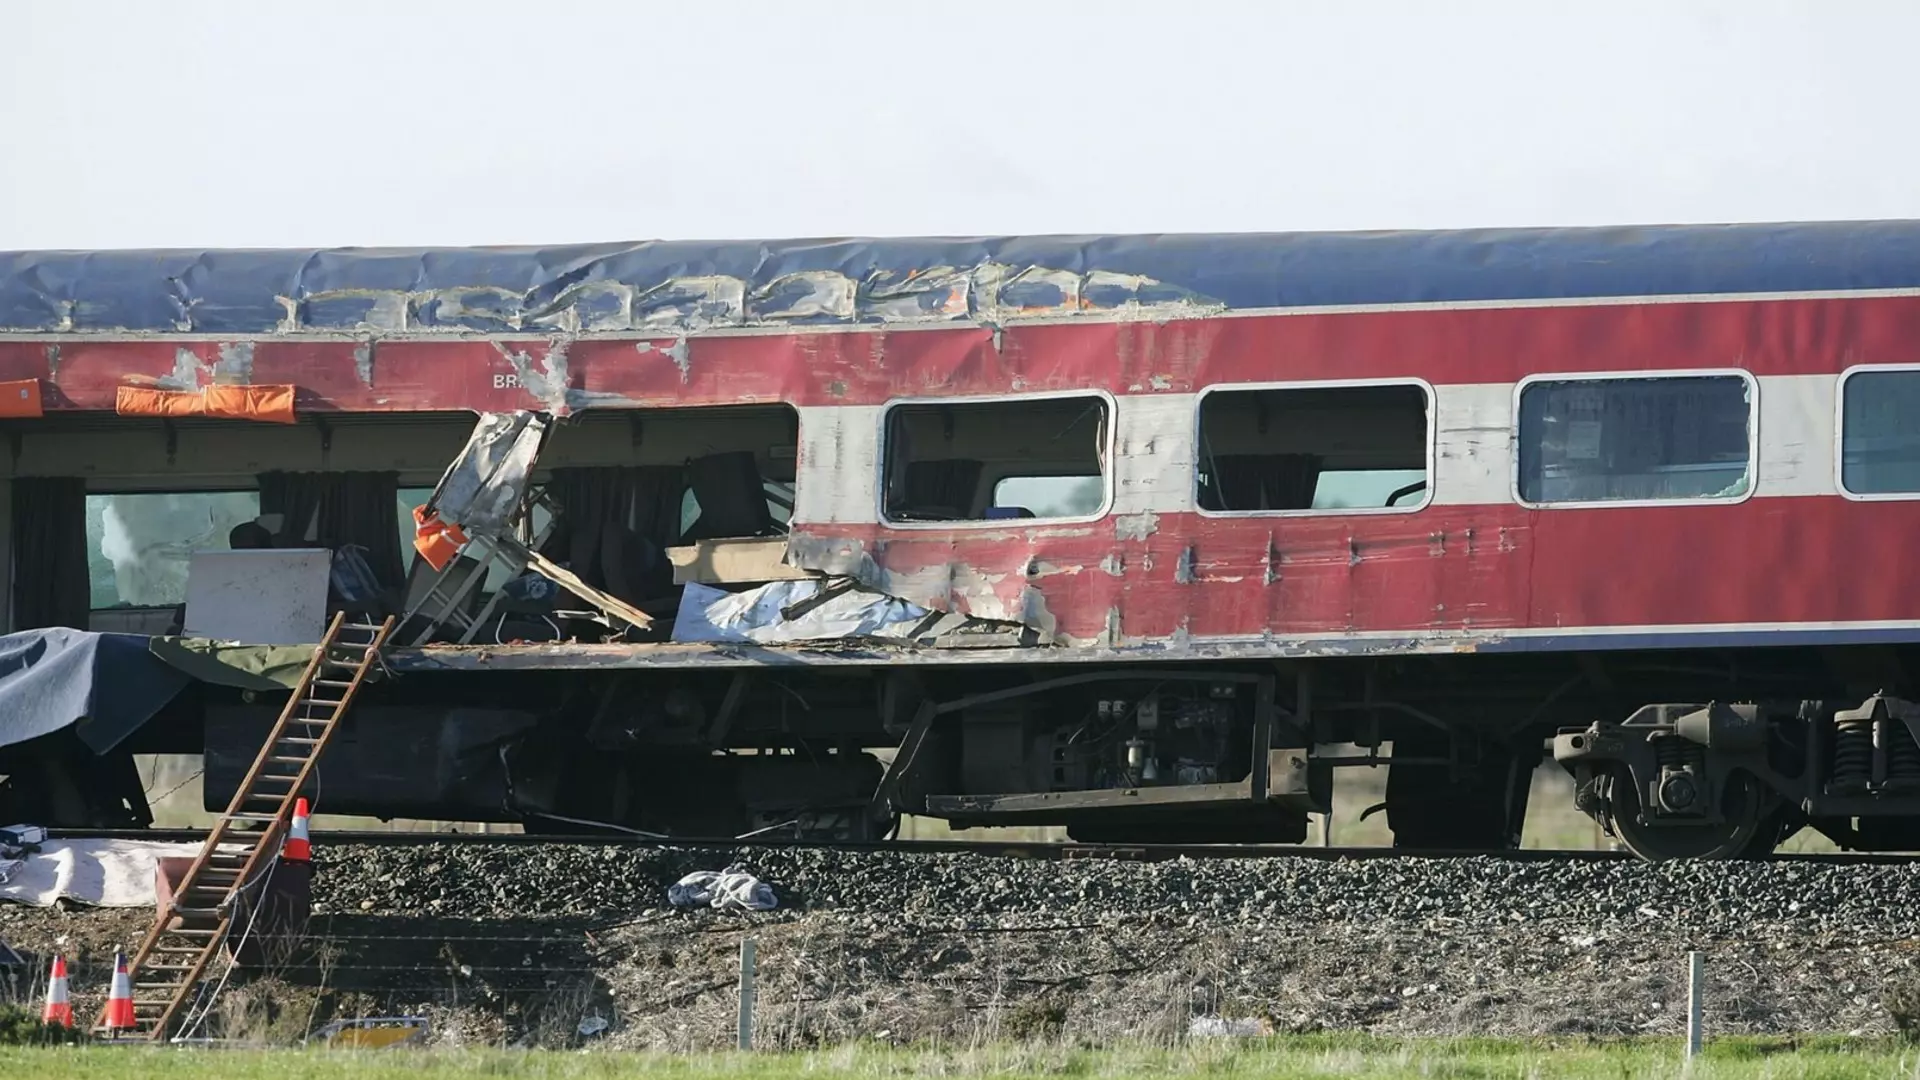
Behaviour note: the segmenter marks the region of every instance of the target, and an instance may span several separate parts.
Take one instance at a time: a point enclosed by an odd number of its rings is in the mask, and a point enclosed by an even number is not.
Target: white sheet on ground
[[[704,871],[688,874],[668,889],[670,905],[679,906],[710,906],[721,909],[770,910],[777,906],[777,899],[771,887],[750,874],[733,868],[720,872]]]
[[[164,857],[194,857],[201,848],[198,843],[173,843],[116,839],[46,841],[0,882],[0,901],[46,907],[63,898],[92,906],[128,908],[153,907],[156,902],[154,887],[157,860]]]
[[[904,638],[930,614],[928,610],[898,598],[859,589],[843,591],[790,620],[782,617],[783,609],[818,595],[827,586],[817,579],[775,581],[738,594],[695,583],[685,585],[671,639],[678,642],[746,642],[762,644],[855,638]],[[966,622],[963,616],[948,616],[955,623]]]

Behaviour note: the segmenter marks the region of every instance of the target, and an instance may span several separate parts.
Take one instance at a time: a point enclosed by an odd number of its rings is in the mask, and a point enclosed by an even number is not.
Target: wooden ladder
[[[336,615],[250,769],[173,893],[169,909],[156,913],[156,922],[130,961],[135,1019],[133,1034],[158,1041],[165,1038],[236,923],[244,930],[248,921],[240,895],[272,866],[297,797],[395,626],[391,615],[378,625],[348,621],[345,612]],[[104,1008],[94,1030],[106,1035]]]

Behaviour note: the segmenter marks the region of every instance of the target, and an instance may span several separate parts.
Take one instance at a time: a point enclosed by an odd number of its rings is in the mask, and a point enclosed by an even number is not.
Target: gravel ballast
[[[1882,1032],[1892,1030],[1887,991],[1914,979],[1914,911],[1920,911],[1920,866],[1795,861],[1709,864],[1418,858],[1181,860],[1153,863],[755,848],[735,851],[522,844],[320,848],[310,954],[271,975],[234,979],[214,1017],[236,1030],[297,1034],[329,1016],[414,1011],[433,1017],[436,1040],[695,1049],[730,1042],[738,947],[751,933],[760,951],[760,1030],[770,1045],[816,1045],[862,1038],[896,1041],[1042,1037],[1093,1040],[1180,1036],[1197,1015],[1247,1019],[1263,1030],[1361,1029],[1400,1034],[1636,1034],[1677,1032],[1684,1006],[1685,951],[1708,953],[1710,1018],[1719,1032]],[[0,931],[14,947],[42,954],[57,948],[78,959],[74,991],[83,1008],[103,985],[114,945],[135,943],[151,913],[42,910],[0,908]],[[773,885],[782,907],[767,914],[669,908],[666,887],[688,871],[740,866]]]
[[[1315,858],[1214,859],[1150,862],[1098,859],[1059,860],[959,855],[895,854],[817,849],[659,849],[619,847],[444,844],[345,848],[322,853],[314,900],[329,911],[427,912],[472,917],[593,916],[662,907],[668,885],[689,871],[738,866],[773,884],[785,910],[847,912],[912,920],[1177,917],[1192,922],[1284,922],[1292,925],[1388,921],[1418,925],[1431,920],[1466,928],[1545,920],[1589,925],[1656,922],[1678,930],[1722,934],[1761,924],[1868,937],[1908,935],[1920,905],[1920,866],[1801,860],[1743,863],[1386,858],[1331,860]]]

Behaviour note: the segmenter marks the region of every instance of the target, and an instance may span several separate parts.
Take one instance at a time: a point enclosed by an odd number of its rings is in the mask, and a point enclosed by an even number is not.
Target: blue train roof
[[[1781,224],[1377,232],[613,243],[569,246],[405,249],[64,251],[0,253],[0,333],[131,332],[225,334],[344,332],[673,330],[753,324],[973,320],[1131,308],[1209,310],[1635,296],[1920,288],[1920,220]]]

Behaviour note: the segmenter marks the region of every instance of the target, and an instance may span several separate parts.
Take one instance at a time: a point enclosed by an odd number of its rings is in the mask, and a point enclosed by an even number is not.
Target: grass
[[[1769,1080],[1910,1077],[1920,1071],[1920,1048],[1892,1040],[1731,1038],[1711,1043],[1702,1059],[1686,1068],[1676,1040],[1516,1040],[1473,1038],[1428,1040],[1333,1035],[1284,1037],[1252,1043],[1200,1041],[1173,1048],[1138,1047],[1092,1050],[1063,1045],[1017,1045],[963,1049],[898,1049],[873,1045],[789,1054],[670,1055],[539,1051],[456,1051],[396,1049],[375,1052],[178,1050],[108,1047],[0,1051],[0,1074],[11,1078],[70,1077],[76,1080],[210,1080],[223,1077],[271,1077],[277,1080],[389,1080],[511,1076],[577,1080],[648,1077],[712,1079],[799,1076],[814,1078],[1203,1076],[1221,1078],[1264,1076],[1361,1078],[1414,1076],[1451,1078],[1636,1077],[1765,1078]]]

